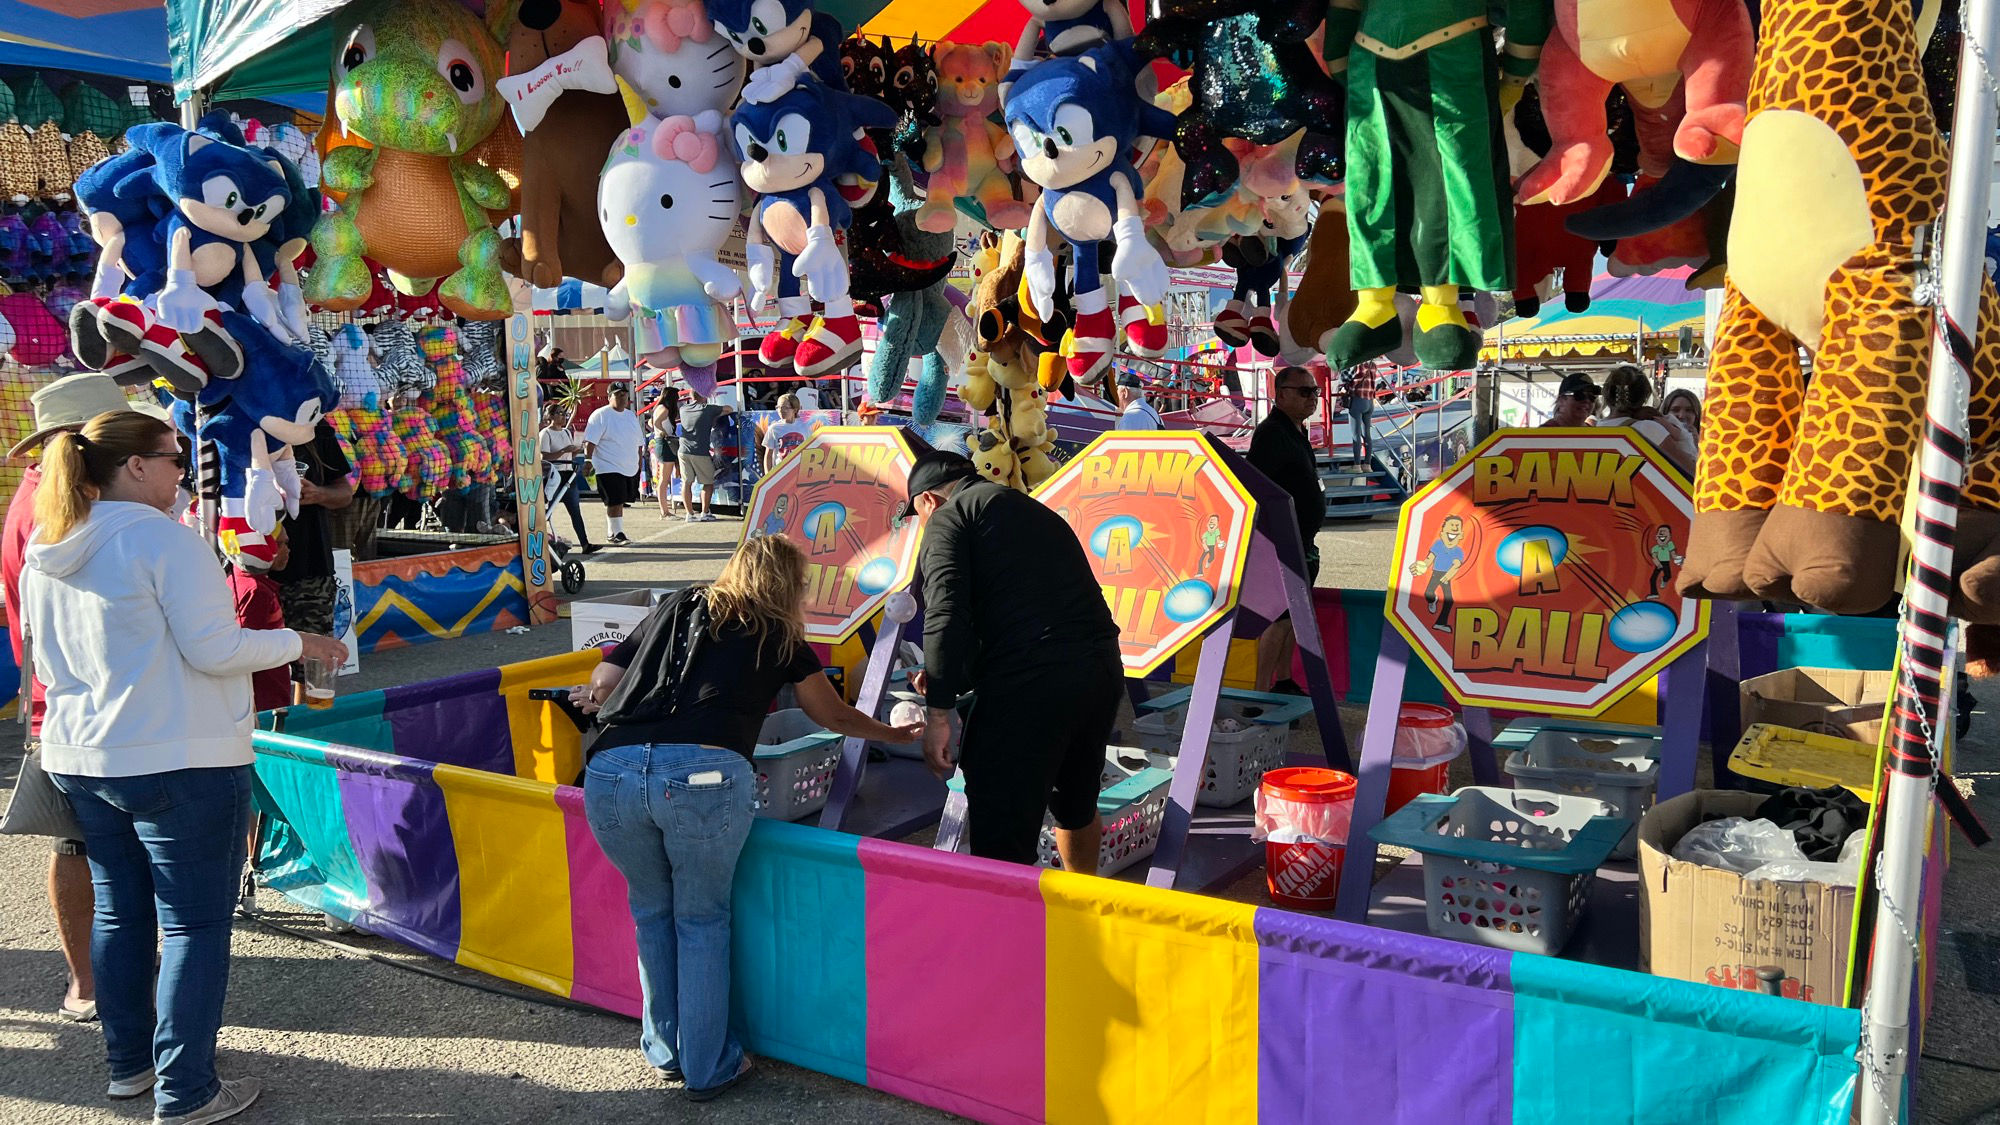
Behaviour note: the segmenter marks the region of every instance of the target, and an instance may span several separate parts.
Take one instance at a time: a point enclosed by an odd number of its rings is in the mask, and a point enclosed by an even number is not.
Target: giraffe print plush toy
[[[1911,0],[1766,0],[1742,146],[1724,305],[1709,368],[1691,540],[1680,580],[1684,595],[1793,601],[1837,612],[1867,612],[1886,604],[1894,594],[1902,516],[1922,427],[1932,328],[1932,312],[1914,299],[1916,237],[1941,211],[1950,157],[1927,101]],[[1956,568],[1964,617],[2000,621],[2000,459],[1989,446],[1969,464]],[[2000,413],[2000,306],[1990,280],[1983,288],[1969,416],[1976,450]],[[1801,368],[1801,348],[1811,355],[1810,376]]]

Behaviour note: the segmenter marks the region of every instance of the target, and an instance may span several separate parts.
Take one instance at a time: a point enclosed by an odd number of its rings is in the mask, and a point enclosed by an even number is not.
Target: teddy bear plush
[[[924,167],[930,175],[927,200],[916,221],[926,231],[942,232],[954,229],[958,205],[974,211],[993,229],[1019,229],[1027,223],[1036,188],[1018,175],[1018,165],[1008,131],[992,119],[999,109],[999,84],[1007,69],[1009,54],[1006,45],[991,40],[979,46],[941,43],[934,48],[940,87],[937,109],[943,120],[928,133]]]

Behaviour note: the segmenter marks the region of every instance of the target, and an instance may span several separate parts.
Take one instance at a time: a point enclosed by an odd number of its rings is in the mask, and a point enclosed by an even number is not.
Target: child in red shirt
[[[286,627],[276,581],[270,575],[271,570],[284,568],[289,558],[289,548],[280,525],[266,537],[225,535],[225,548],[233,564],[229,577],[239,624],[248,629],[281,629]],[[252,673],[253,707],[259,712],[292,705],[293,693],[289,666],[281,666]]]

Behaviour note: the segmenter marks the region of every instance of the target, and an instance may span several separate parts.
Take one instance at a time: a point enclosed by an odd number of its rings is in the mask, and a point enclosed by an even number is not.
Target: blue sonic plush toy
[[[231,310],[219,314],[224,329],[241,343],[245,358],[245,377],[232,382],[211,382],[190,401],[177,400],[173,412],[177,426],[197,444],[212,443],[219,454],[222,502],[219,529],[231,554],[257,554],[283,512],[297,514],[301,489],[290,447],[309,444],[324,413],[338,403],[338,391],[310,351],[281,342],[253,319]],[[195,409],[204,410],[198,434],[195,425]]]
[[[1107,371],[1119,324],[1134,352],[1153,357],[1164,353],[1166,337],[1162,305],[1169,281],[1167,264],[1146,238],[1141,202],[1145,191],[1130,155],[1139,136],[1165,138],[1173,134],[1174,117],[1140,99],[1134,90],[1139,64],[1129,43],[1111,43],[1070,58],[1048,59],[1029,69],[1013,86],[1002,106],[1024,175],[1044,189],[1027,228],[1023,286],[1033,313],[1045,319],[1055,312],[1056,260],[1049,241],[1052,230],[1068,240],[1073,250],[1075,325],[1062,347],[1072,378],[1083,384]],[[1117,239],[1110,270],[1122,290],[1115,325],[1100,276],[1099,241]]]
[[[850,363],[861,349],[860,327],[849,292],[850,272],[836,233],[849,227],[853,202],[838,183],[846,176],[876,182],[881,174],[880,160],[858,139],[861,129],[892,127],[895,112],[875,100],[857,97],[808,77],[774,101],[741,105],[730,118],[743,183],[758,194],[745,245],[753,307],[760,308],[775,286],[780,324],[760,345],[760,358],[769,366],[794,365],[801,377],[812,378]],[[823,303],[823,315],[812,319],[809,296]]]
[[[318,212],[319,193],[306,185],[295,164],[274,150],[249,148],[225,112],[205,116],[194,132],[167,123],[150,123],[128,130],[129,150],[90,168],[80,180],[79,197],[104,252],[91,298],[71,310],[72,349],[85,364],[135,382],[160,376],[179,393],[192,394],[211,378],[234,379],[244,369],[241,348],[220,326],[217,310],[226,307],[252,315],[286,344],[304,344],[308,318],[293,263]]]
[[[754,68],[742,91],[745,103],[763,103],[780,97],[809,73],[835,91],[847,91],[839,47],[847,34],[837,18],[814,10],[809,0],[708,0],[707,11],[715,27]]]

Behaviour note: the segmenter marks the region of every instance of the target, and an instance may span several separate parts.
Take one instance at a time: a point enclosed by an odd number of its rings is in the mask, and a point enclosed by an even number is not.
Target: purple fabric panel
[[[1739,673],[1742,680],[1777,671],[1779,646],[1785,629],[1783,615],[1754,612],[1738,612],[1739,642]]]
[[[397,752],[405,756],[513,776],[516,769],[504,697],[500,696],[501,674],[496,668],[414,684],[386,689],[384,710],[394,732]]]
[[[460,936],[459,869],[444,796],[432,780],[430,763],[329,746],[326,757],[339,771],[339,784],[352,844],[367,879],[370,901],[355,920],[365,928],[450,960],[456,957]]]
[[[1254,922],[1260,948],[1259,1125],[1438,1125],[1511,1125],[1514,1036],[1508,953],[1434,938],[1390,932],[1269,908],[1258,908]]]

